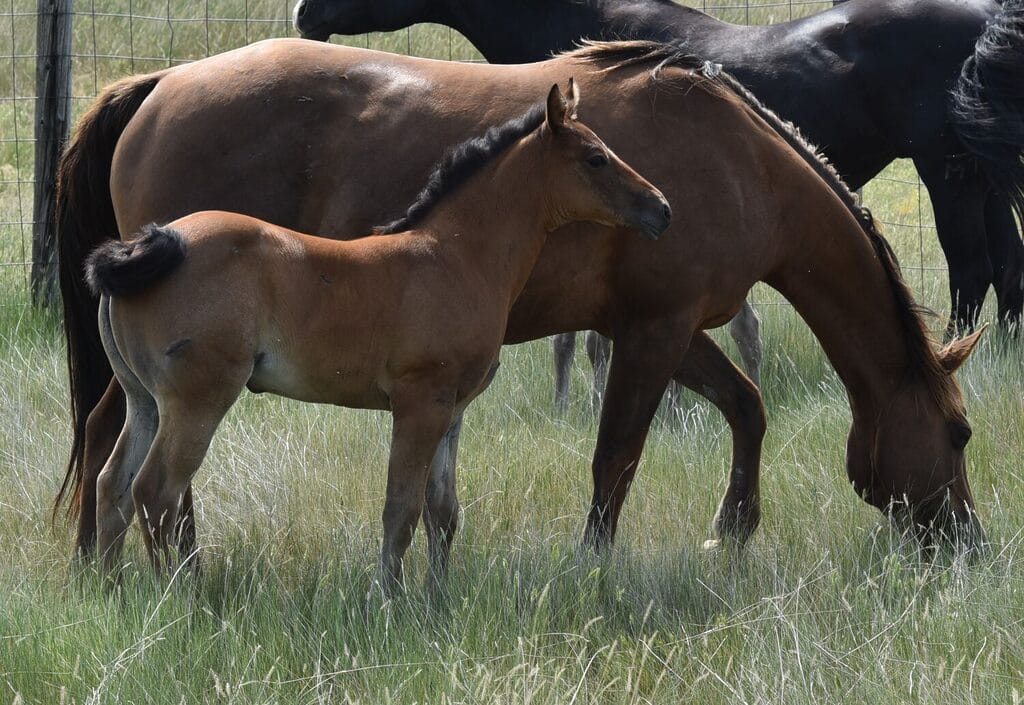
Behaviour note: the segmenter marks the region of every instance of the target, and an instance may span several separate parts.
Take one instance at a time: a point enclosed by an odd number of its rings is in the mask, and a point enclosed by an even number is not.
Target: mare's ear
[[[569,106],[565,98],[557,84],[552,86],[547,98],[546,121],[549,128],[556,133],[565,126]]]
[[[578,119],[578,107],[580,99],[580,90],[578,85],[572,77],[569,79],[568,94],[568,113],[570,118],[574,120]]]
[[[987,323],[974,333],[962,339],[951,342],[937,353],[940,362],[947,373],[951,374],[961,367],[971,354],[988,326]]]

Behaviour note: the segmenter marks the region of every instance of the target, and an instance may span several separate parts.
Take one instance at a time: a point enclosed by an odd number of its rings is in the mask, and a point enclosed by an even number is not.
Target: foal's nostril
[[[663,205],[663,209],[662,211],[666,221],[670,221],[672,217],[672,210],[669,204],[666,201]]]
[[[307,8],[307,4],[304,0],[300,0],[296,7],[295,14],[296,19],[302,19],[306,12]]]

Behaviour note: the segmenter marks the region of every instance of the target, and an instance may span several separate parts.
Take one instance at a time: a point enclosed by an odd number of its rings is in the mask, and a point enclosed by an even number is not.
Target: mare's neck
[[[582,40],[645,39],[663,41],[699,41],[708,33],[729,26],[695,9],[657,0],[502,0],[448,0],[442,9],[437,10],[434,20],[451,27],[466,36],[490,63],[524,63],[544,60],[560,52],[572,49]]]
[[[549,232],[563,223],[551,209],[542,155],[543,144],[535,132],[510,147],[437,204],[414,229],[436,239],[440,251],[453,256],[464,267],[474,269],[497,291],[507,292],[510,305],[525,285]]]
[[[805,219],[804,236],[787,238],[787,249],[782,265],[765,280],[786,297],[810,326],[846,387],[855,417],[872,419],[906,380],[915,356],[903,320],[904,314],[899,306],[886,270],[867,235],[853,217],[836,218],[834,214]],[[821,223],[836,222],[831,231],[821,232]]]

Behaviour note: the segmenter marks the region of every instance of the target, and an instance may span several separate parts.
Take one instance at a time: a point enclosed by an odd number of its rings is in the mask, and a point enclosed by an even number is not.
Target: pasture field
[[[409,553],[410,594],[383,609],[367,609],[364,597],[375,569],[390,421],[386,414],[335,409],[246,394],[224,422],[196,482],[204,571],[201,580],[149,581],[137,531],[129,540],[128,560],[139,569],[119,592],[106,593],[94,577],[74,581],[67,570],[71,532],[63,521],[51,526],[49,507],[63,474],[69,438],[63,346],[56,317],[29,308],[22,267],[0,267],[0,703],[511,703],[809,703],[1020,703],[1024,695],[1024,357],[1019,344],[992,330],[960,374],[975,435],[968,448],[971,481],[991,543],[991,552],[971,564],[948,554],[924,555],[852,493],[842,469],[849,413],[843,388],[800,317],[764,286],[756,288],[765,346],[764,390],[769,418],[763,469],[764,522],[744,554],[706,555],[701,549],[727,474],[730,446],[728,429],[712,406],[689,395],[679,416],[662,409],[654,427],[611,554],[598,558],[576,551],[590,496],[589,460],[596,434],[585,392],[588,377],[582,354],[575,369],[573,406],[564,420],[553,416],[550,345],[543,341],[506,349],[499,377],[468,413],[459,466],[463,515],[445,602],[432,605],[419,586],[425,571],[425,544],[419,535]],[[947,298],[943,261],[909,165],[898,163],[866,189],[866,200],[883,222],[919,300],[944,312]],[[0,263],[25,260],[19,221],[32,196],[12,175],[30,164],[31,148],[0,140]],[[448,58],[448,30],[427,29],[355,41]],[[226,16],[259,13],[282,20],[286,3],[238,0],[213,5]],[[117,60],[76,83],[76,96],[130,69]],[[175,43],[182,58],[205,53],[205,39],[179,31]],[[125,54],[122,27],[106,28],[97,24],[108,54]],[[134,37],[136,55],[160,52],[157,28]],[[239,26],[217,24],[214,48],[241,43]],[[7,139],[14,125],[11,101],[0,103],[0,124]],[[18,103],[20,134],[31,133],[31,102]],[[134,12],[162,13],[167,4],[135,2]],[[23,61],[0,71],[22,82]],[[104,11],[123,9],[127,3],[107,1]]]

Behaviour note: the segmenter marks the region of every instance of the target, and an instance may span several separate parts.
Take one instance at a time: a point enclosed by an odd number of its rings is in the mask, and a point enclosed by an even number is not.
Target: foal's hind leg
[[[572,367],[576,346],[576,332],[557,334],[552,337],[553,348],[555,363],[555,397],[554,401],[556,412],[560,415],[564,415],[568,411]]]
[[[756,312],[748,302],[744,301],[740,310],[729,324],[729,333],[737,345],[744,364],[747,375],[754,384],[760,387],[760,371],[763,355],[760,333],[760,320]]]
[[[431,575],[435,583],[441,583],[446,577],[451,545],[458,527],[459,504],[457,495],[456,474],[456,461],[463,420],[461,413],[451,425],[439,444],[431,463],[430,474],[426,489],[426,505],[423,514],[424,523],[428,533],[428,545]]]
[[[193,476],[200,466],[216,429],[231,404],[218,402],[201,407],[194,401],[164,400],[161,404],[159,426],[150,451],[133,485],[133,500],[142,526],[144,539],[152,565],[158,574],[165,570],[173,573],[177,563],[174,556],[179,530],[178,519],[184,495]],[[177,560],[190,560],[192,555],[179,555]],[[239,384],[231,401],[242,390]]]
[[[745,543],[757,527],[761,518],[759,486],[762,441],[766,430],[765,412],[758,388],[727,358],[706,333],[698,332],[693,338],[685,360],[675,375],[676,380],[710,400],[722,412],[730,426],[733,439],[732,462],[728,485],[714,520],[715,539],[704,544],[709,548],[716,547],[721,540],[729,539],[740,545]]]
[[[133,481],[139,473],[155,436],[158,425],[158,412],[154,400],[147,395],[129,395],[125,423],[112,453],[96,481],[96,501],[97,543],[105,574],[111,574],[117,567],[126,533],[134,514],[132,491]]]
[[[990,191],[985,206],[985,220],[988,250],[993,270],[993,283],[997,297],[999,322],[1018,332],[1024,307],[1024,247],[1011,209],[1005,199]]]

